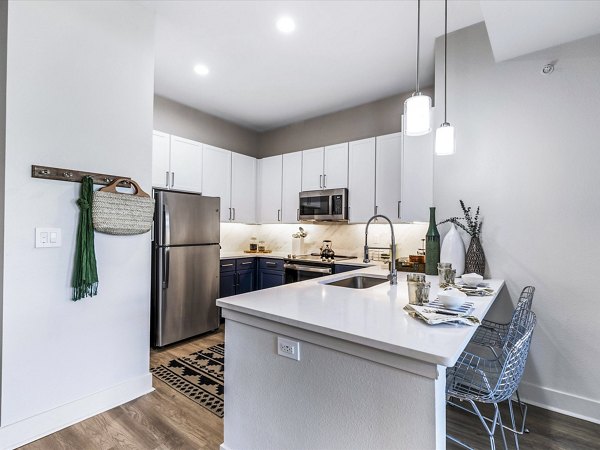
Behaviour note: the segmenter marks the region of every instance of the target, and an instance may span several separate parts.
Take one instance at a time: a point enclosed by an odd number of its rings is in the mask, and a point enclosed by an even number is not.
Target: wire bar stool
[[[498,358],[498,350],[504,346],[510,325],[515,316],[520,309],[524,309],[531,310],[535,291],[535,286],[526,286],[522,291],[510,322],[506,323],[500,323],[484,319],[479,326],[471,339],[470,344],[486,347],[491,350],[494,355]],[[521,419],[519,430],[505,426],[505,428],[512,432],[521,435],[530,431],[525,427],[527,412],[527,405],[521,401],[518,388],[515,393],[516,397]],[[509,399],[509,408],[512,408],[513,399]],[[460,406],[457,407],[464,409]]]
[[[507,448],[505,429],[499,409],[498,404],[512,397],[518,386],[523,374],[536,321],[536,316],[531,310],[521,309],[514,315],[506,335],[505,343],[498,358],[487,359],[466,351],[462,353],[454,367],[447,370],[447,384],[446,391],[448,398],[455,398],[461,401],[467,401],[473,409],[473,413],[478,416],[489,437],[491,449],[495,450],[495,443],[494,434],[497,426],[500,426],[504,447]],[[494,408],[494,416],[490,419],[484,417],[475,402],[493,404]],[[516,428],[514,414],[511,401],[509,407],[512,429]],[[449,439],[466,448],[472,448],[456,438],[448,435]],[[518,433],[513,433],[515,440],[515,444],[518,450]]]

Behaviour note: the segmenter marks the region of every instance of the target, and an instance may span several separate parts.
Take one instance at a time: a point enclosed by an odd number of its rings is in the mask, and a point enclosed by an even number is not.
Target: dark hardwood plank
[[[223,440],[223,420],[155,378],[153,384],[156,390],[152,393],[55,433],[23,447],[24,450],[83,450],[141,449],[156,450],[218,449]],[[600,425],[530,406],[527,423],[531,432],[519,438],[521,449],[577,450],[600,449]],[[449,433],[477,448],[489,448],[489,440],[478,418],[450,406],[447,411],[447,428]],[[152,349],[150,359],[153,367],[223,342],[224,330],[222,326],[219,331],[161,349]],[[501,436],[498,430],[496,434],[496,448],[502,448]],[[448,450],[463,448],[448,440]],[[507,434],[508,448],[515,448],[511,435]],[[503,408],[503,419],[508,420],[507,409]]]

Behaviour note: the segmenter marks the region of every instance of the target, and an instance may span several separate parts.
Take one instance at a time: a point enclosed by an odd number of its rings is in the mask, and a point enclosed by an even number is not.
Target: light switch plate
[[[61,229],[59,228],[49,228],[35,227],[35,247],[38,248],[61,247],[62,242]]]

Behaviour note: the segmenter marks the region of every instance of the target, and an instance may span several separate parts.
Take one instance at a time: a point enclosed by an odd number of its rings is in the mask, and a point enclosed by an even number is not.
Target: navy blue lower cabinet
[[[336,264],[334,266],[334,273],[337,274],[359,269],[362,267],[351,265]]]
[[[285,282],[285,274],[283,264],[283,260],[271,258],[260,258],[259,261],[258,289],[264,289],[283,285]]]
[[[256,288],[256,272],[254,268],[249,270],[242,270],[237,272],[237,279],[236,294],[241,294],[254,291]]]
[[[285,282],[285,275],[283,271],[276,271],[264,269],[261,269],[259,273],[259,282],[258,289],[265,289],[269,288],[283,285]]]

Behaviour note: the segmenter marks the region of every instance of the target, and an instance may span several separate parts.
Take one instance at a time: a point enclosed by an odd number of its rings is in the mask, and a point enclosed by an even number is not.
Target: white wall
[[[483,216],[482,241],[488,264],[487,275],[507,279],[507,294],[493,312],[496,317],[507,318],[523,286],[531,284],[537,288],[533,306],[538,320],[521,393],[530,401],[600,422],[600,392],[597,375],[600,371],[600,360],[597,356],[597,343],[600,339],[597,265],[600,246],[598,237],[600,177],[599,127],[600,107],[600,35],[495,64],[484,25],[479,24],[451,34],[448,41],[448,121],[456,127],[457,153],[451,157],[435,157],[435,200],[440,220],[460,213],[459,198],[474,206],[480,205]],[[438,39],[436,55],[436,86],[443,86],[443,41]],[[556,71],[547,77],[540,74],[542,65],[556,61]],[[436,104],[443,105],[443,89],[436,89]]]
[[[98,296],[74,302],[70,299],[78,210],[76,203],[81,184],[30,178],[30,165],[37,164],[131,176],[147,189],[151,187],[151,144],[153,97],[153,16],[143,8],[128,2],[82,2],[31,1],[9,3],[7,113],[5,261],[3,300],[1,440],[4,445],[12,439],[24,439],[64,424],[151,390],[149,370],[150,234],[128,237],[96,234],[96,251],[100,283]],[[34,249],[34,230],[36,226],[62,227],[63,247],[54,249]],[[49,419],[41,427],[15,428],[44,414]],[[120,400],[110,395],[133,380],[136,387],[122,390]],[[88,409],[73,407],[93,395],[94,400]]]

